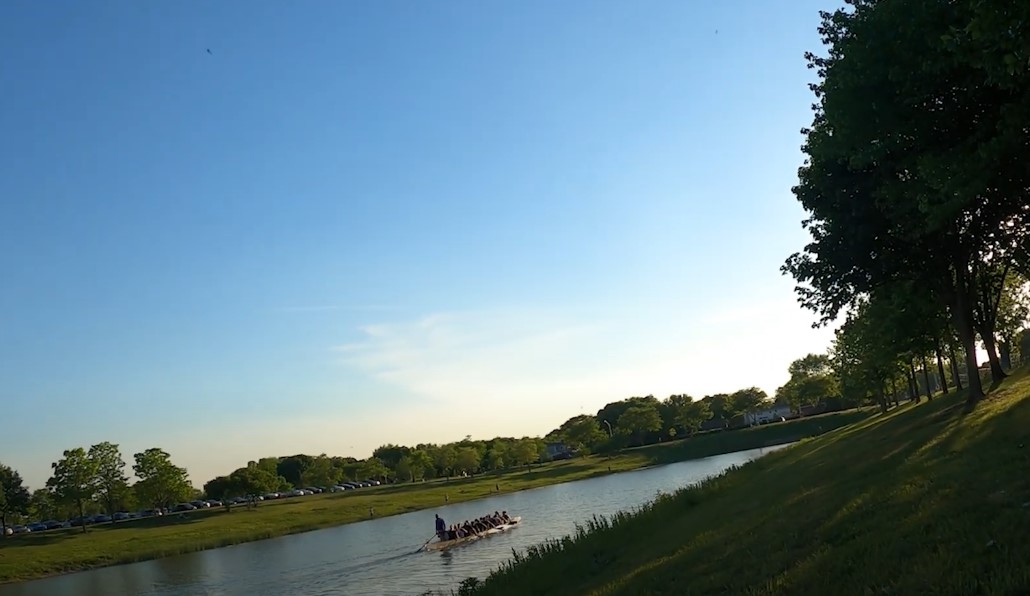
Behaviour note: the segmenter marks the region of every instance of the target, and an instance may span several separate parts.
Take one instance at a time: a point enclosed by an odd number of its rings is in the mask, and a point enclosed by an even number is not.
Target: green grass
[[[1001,383],[973,412],[964,412],[962,394],[939,397],[931,403],[909,404],[781,450],[628,514],[589,520],[575,535],[530,549],[489,576],[478,590],[461,589],[479,595],[741,594],[746,595],[803,594],[865,595],[950,594],[1029,594],[1030,584],[1030,369],[1023,368]]]
[[[370,506],[381,517],[489,496],[493,494],[516,491],[675,461],[788,442],[868,417],[868,413],[846,412],[765,426],[748,430],[708,433],[690,439],[626,450],[608,457],[592,456],[535,466],[531,470],[482,475],[475,478],[399,485],[263,502],[255,510],[236,506],[230,513],[220,509],[92,527],[85,535],[77,528],[0,539],[0,582],[18,581],[101,566],[146,560],[344,524],[369,518]],[[412,536],[413,548],[429,536]]]

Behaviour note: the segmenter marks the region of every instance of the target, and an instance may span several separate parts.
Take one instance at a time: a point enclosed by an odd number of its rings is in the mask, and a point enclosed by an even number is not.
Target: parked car
[[[48,529],[46,524],[42,522],[34,522],[27,525],[28,530],[32,532],[39,532],[44,531]]]
[[[201,500],[194,500],[189,503],[198,509],[205,508],[209,508],[212,506],[208,502]]]
[[[140,517],[147,517],[162,516],[163,512],[159,509],[146,509],[139,512]]]
[[[173,511],[178,512],[183,512],[196,510],[196,506],[190,503],[180,503],[174,506]]]
[[[93,523],[108,523],[112,521],[111,517],[105,514],[100,514],[93,517]]]
[[[130,519],[130,514],[126,512],[117,512],[112,516],[114,521],[122,521]]]
[[[30,533],[31,531],[27,526],[23,525],[17,525],[12,528],[12,533],[17,534]]]
[[[48,520],[43,522],[42,522],[46,527],[46,529],[59,529],[63,527],[66,527],[63,522],[56,520]]]
[[[373,486],[380,486],[381,482],[377,480],[371,479],[369,479],[365,481],[367,482]]]

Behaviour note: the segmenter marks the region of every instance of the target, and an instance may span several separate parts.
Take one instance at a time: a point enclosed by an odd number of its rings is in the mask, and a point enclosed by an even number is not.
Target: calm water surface
[[[430,589],[451,589],[468,576],[484,576],[511,556],[511,551],[567,534],[593,514],[607,514],[636,507],[653,498],[658,490],[669,492],[781,447],[739,452],[551,486],[316,531],[140,563],[118,566],[0,587],[0,596],[52,596],[284,594],[329,595],[359,594],[414,595]],[[438,513],[449,523],[474,517],[499,509],[523,517],[522,527],[443,552],[412,552],[432,535],[434,515]]]

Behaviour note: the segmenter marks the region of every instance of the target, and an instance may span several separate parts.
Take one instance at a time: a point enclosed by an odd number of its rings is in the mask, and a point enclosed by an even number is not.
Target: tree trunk
[[[84,512],[84,506],[81,499],[76,502],[78,502],[78,507],[80,514],[80,521],[83,534],[87,532],[85,519]]]
[[[949,346],[951,371],[953,376],[953,381],[957,391],[963,391],[963,385],[961,381],[958,360],[956,352],[953,346]]]
[[[1003,369],[998,355],[996,342],[993,333],[986,329],[980,333],[988,356],[993,382],[997,382],[1003,379],[1007,376]]]
[[[913,362],[910,358],[908,362],[909,366],[908,374],[909,386],[909,396],[911,401],[918,403],[920,400]]]
[[[960,266],[954,270],[956,277],[955,308],[951,311],[953,323],[965,351],[968,390],[966,402],[968,406],[973,406],[984,397],[983,387],[979,375],[976,358],[975,332],[973,314],[973,302],[971,298],[971,285],[967,281],[968,271]]]
[[[925,387],[925,391],[928,401],[932,403],[933,397],[933,390],[930,384],[927,361],[925,355],[922,358],[922,370],[924,379]]]
[[[898,392],[897,389],[895,379],[891,378],[889,381],[890,393],[892,399],[896,401]]]
[[[879,389],[878,399],[881,413],[886,414],[888,410],[888,403],[885,394],[883,385],[881,382]]]
[[[1012,366],[1011,361],[1012,346],[1011,342],[1003,338],[998,344],[999,354],[1002,368],[1006,370],[1011,370]]]
[[[937,361],[938,373],[942,393],[946,395],[949,391],[948,389],[944,366],[939,343],[935,352]]]

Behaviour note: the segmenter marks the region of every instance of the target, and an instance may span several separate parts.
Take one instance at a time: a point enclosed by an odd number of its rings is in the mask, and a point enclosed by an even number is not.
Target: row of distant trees
[[[475,474],[486,471],[495,471],[532,464],[547,456],[543,439],[528,437],[518,439],[500,437],[484,441],[475,441],[467,436],[464,440],[447,444],[420,444],[414,447],[389,444],[377,448],[371,457],[361,460],[349,457],[312,456],[303,454],[284,457],[268,457],[253,461],[225,476],[217,477],[204,485],[204,493],[213,498],[273,492],[295,487],[324,487],[347,481],[374,479],[389,482],[414,482],[428,479]]]
[[[736,421],[741,421],[744,415],[770,405],[771,401],[764,391],[754,386],[728,394],[710,395],[698,400],[686,394],[674,394],[661,401],[652,395],[632,397],[607,404],[594,415],[576,415],[545,436],[548,441],[561,442],[571,449],[584,453],[605,451],[657,442],[666,439],[690,437],[706,423],[713,420],[722,428],[728,428]]]
[[[134,454],[132,470],[137,480],[131,485],[125,471],[126,465],[117,444],[102,442],[91,446],[88,450],[81,447],[64,451],[63,456],[52,464],[52,475],[44,487],[30,493],[19,473],[8,466],[0,464],[0,532],[4,534],[11,516],[27,516],[33,519],[65,519],[98,511],[110,514],[139,507],[162,508],[193,498],[197,493],[189,482],[186,469],[173,464],[168,453],[156,447]]]

